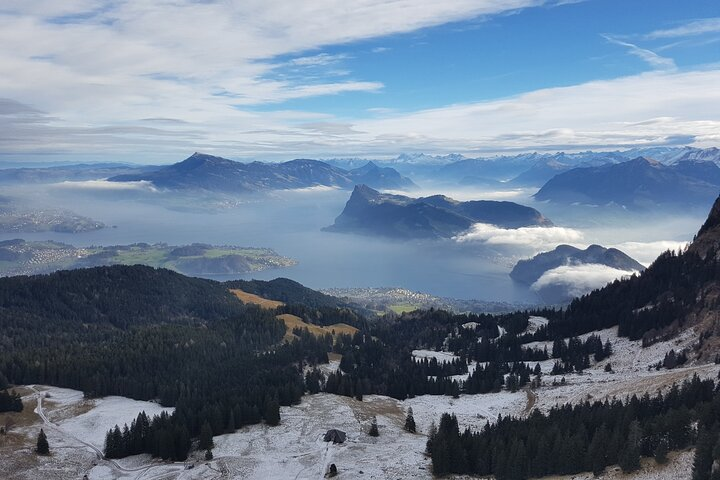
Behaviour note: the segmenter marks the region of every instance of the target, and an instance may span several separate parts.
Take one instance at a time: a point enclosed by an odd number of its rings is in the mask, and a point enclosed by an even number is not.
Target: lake
[[[330,225],[342,210],[350,192],[334,190],[277,192],[268,198],[252,199],[220,208],[206,208],[203,198],[195,203],[170,199],[162,194],[124,195],[99,192],[70,192],[66,189],[39,188],[27,203],[61,206],[116,227],[79,234],[48,233],[0,235],[0,240],[21,237],[30,240],[54,240],[79,246],[125,244],[138,242],[178,244],[201,243],[267,247],[299,261],[297,266],[242,275],[233,278],[272,279],[282,275],[312,288],[379,287],[400,287],[441,296],[468,299],[528,303],[539,301],[535,293],[511,280],[508,274],[516,260],[553,246],[527,244],[515,245],[491,245],[476,242],[460,243],[453,241],[402,242],[345,234],[322,232],[321,228]],[[605,226],[586,225],[583,241],[614,241],[690,238],[697,226],[688,227],[702,220],[686,219],[665,229],[656,225],[652,236],[618,222],[620,235],[615,235]]]

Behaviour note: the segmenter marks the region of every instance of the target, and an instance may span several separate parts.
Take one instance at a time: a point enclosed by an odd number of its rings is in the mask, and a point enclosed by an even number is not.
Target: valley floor
[[[322,479],[330,464],[337,465],[340,479],[428,479],[432,477],[430,460],[424,454],[427,431],[443,412],[455,412],[461,427],[479,428],[499,415],[526,415],[536,408],[546,411],[556,404],[656,392],[697,373],[702,377],[717,377],[720,365],[691,365],[671,370],[647,369],[661,359],[670,348],[680,349],[689,345],[693,338],[691,332],[675,340],[642,349],[638,343],[617,337],[614,328],[599,333],[603,340],[610,339],[614,350],[613,356],[580,374],[565,375],[566,383],[559,386],[560,377],[543,376],[543,386],[534,391],[503,392],[483,395],[463,395],[456,399],[445,396],[421,396],[401,402],[388,397],[369,395],[361,402],[351,398],[324,394],[306,396],[300,405],[281,408],[282,422],[277,428],[258,425],[246,427],[236,433],[215,437],[214,461],[204,462],[203,452],[196,453],[185,463],[164,463],[143,455],[115,461],[101,459],[105,432],[116,424],[129,423],[143,410],[151,416],[163,410],[158,404],[114,397],[86,401],[80,392],[52,387],[32,386],[20,388],[26,410],[20,414],[0,414],[0,424],[4,424],[3,416],[12,415],[16,424],[7,435],[0,435],[0,477],[15,479],[80,479],[86,474],[90,480],[121,479],[133,480],[241,478],[256,479]],[[600,478],[651,480],[690,478],[692,451],[671,453],[667,466],[659,467],[650,458],[644,461],[642,471],[630,476],[611,468]],[[52,456],[39,458],[32,450],[41,426],[48,435]],[[347,432],[347,441],[339,446],[323,442],[322,437],[331,427]],[[405,433],[403,426],[408,406],[413,407],[418,434]],[[381,436],[374,438],[366,434],[375,415]],[[562,480],[593,478],[591,474],[552,478]],[[552,360],[541,363],[544,373],[552,369]],[[615,373],[604,372],[604,366],[609,360]],[[338,367],[336,360],[325,366],[326,371]],[[417,356],[429,356],[432,352],[416,351]]]

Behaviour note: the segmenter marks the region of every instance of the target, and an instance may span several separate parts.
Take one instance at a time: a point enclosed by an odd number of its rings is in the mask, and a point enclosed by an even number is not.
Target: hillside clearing
[[[246,292],[240,289],[230,289],[230,292],[234,294],[241,302],[248,304],[254,304],[259,306],[262,308],[272,310],[285,305],[283,302],[272,300],[266,299],[257,295]]]
[[[354,335],[359,329],[343,323],[334,324],[329,326],[320,326],[307,323],[300,317],[290,314],[282,314],[277,316],[277,318],[283,321],[286,327],[286,334],[283,340],[290,340],[296,338],[292,331],[297,328],[302,329],[306,329],[312,334],[319,337],[329,334],[335,337],[339,335]]]

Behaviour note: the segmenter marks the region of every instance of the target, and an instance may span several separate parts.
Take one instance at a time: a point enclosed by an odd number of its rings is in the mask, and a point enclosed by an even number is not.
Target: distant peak
[[[208,163],[221,163],[232,162],[232,161],[224,158],[196,152],[195,153],[180,163],[185,164],[193,164],[198,165]]]
[[[657,161],[643,156],[639,156],[627,162],[627,163],[632,164],[644,165],[657,166],[661,165],[661,163]]]
[[[353,194],[370,195],[379,195],[379,192],[364,184],[354,186]]]

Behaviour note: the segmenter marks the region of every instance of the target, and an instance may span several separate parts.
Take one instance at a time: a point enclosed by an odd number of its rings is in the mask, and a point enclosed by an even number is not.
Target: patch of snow
[[[418,359],[431,359],[433,358],[437,359],[438,363],[449,363],[456,360],[460,358],[460,357],[449,352],[426,350],[424,350],[413,350],[412,353],[413,358]]]
[[[102,450],[104,446],[105,438],[107,431],[117,425],[122,429],[124,424],[130,424],[142,410],[151,418],[164,411],[170,413],[174,412],[172,408],[165,408],[156,403],[132,400],[124,397],[111,396],[88,401],[94,405],[90,411],[58,423],[66,432],[93,445]]]
[[[547,325],[549,321],[547,318],[538,316],[530,316],[528,320],[528,326],[523,333],[530,334],[534,333],[542,326]]]

